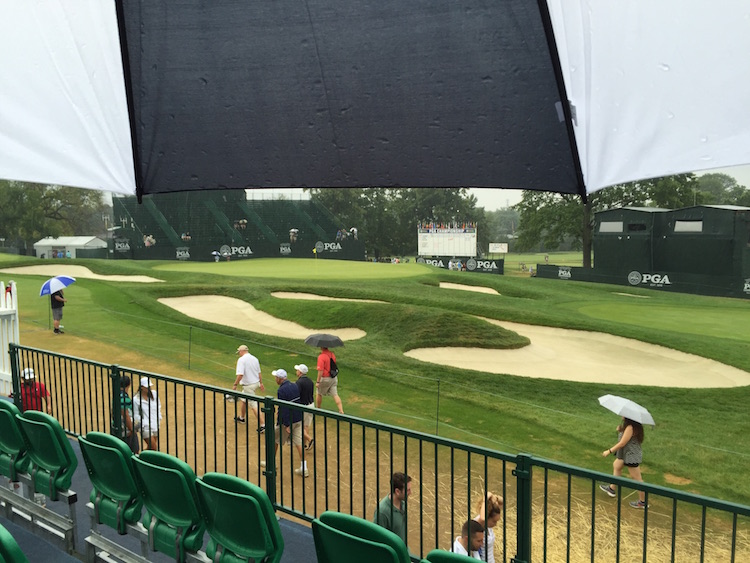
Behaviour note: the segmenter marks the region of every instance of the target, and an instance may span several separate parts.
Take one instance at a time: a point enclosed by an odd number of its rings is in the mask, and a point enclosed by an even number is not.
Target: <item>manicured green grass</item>
[[[125,352],[139,352],[143,370],[156,360],[170,363],[175,375],[230,387],[237,343],[248,343],[266,371],[304,361],[312,366],[317,352],[299,341],[265,336],[192,320],[156,302],[163,296],[219,294],[246,300],[259,309],[312,328],[358,327],[367,332],[367,338],[350,342],[339,352],[342,398],[349,413],[455,438],[513,453],[521,451],[608,473],[612,461],[600,458],[601,451],[614,443],[617,417],[599,406],[596,398],[606,392],[626,396],[647,406],[659,424],[646,432],[644,475],[647,481],[750,504],[750,483],[740,478],[750,460],[750,423],[746,413],[750,389],[677,389],[640,386],[589,384],[489,374],[425,364],[402,356],[404,351],[418,347],[447,345],[510,348],[525,345],[525,338],[475,319],[475,315],[526,323],[607,332],[706,356],[750,372],[749,301],[666,293],[633,288],[532,278],[451,272],[414,264],[370,264],[318,260],[266,259],[215,264],[73,260],[99,273],[147,274],[167,281],[159,284],[118,283],[81,279],[65,292],[70,300],[64,319],[68,334],[117,345]],[[19,284],[23,330],[47,329],[49,315],[48,300],[37,297],[44,276],[12,276]],[[336,297],[380,299],[389,304],[285,300],[271,297],[273,291],[301,291]],[[440,281],[494,287],[500,296],[439,289]],[[0,255],[0,267],[41,262]],[[65,346],[65,338],[50,339],[50,346]],[[687,480],[689,484],[673,485],[674,477]]]

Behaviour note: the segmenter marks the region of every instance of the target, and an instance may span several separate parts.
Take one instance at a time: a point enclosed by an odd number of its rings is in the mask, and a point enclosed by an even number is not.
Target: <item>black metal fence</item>
[[[166,376],[15,345],[10,346],[15,396],[19,395],[21,369],[31,366],[50,394],[53,414],[71,435],[83,435],[93,430],[117,433],[120,427],[120,382],[127,375],[136,401],[141,377],[150,378],[163,412],[156,440],[158,449],[187,461],[199,475],[212,470],[233,474],[264,487],[277,510],[308,521],[326,510],[337,510],[372,520],[378,501],[389,493],[391,475],[398,470],[412,477],[412,493],[407,502],[408,549],[420,556],[435,548],[450,549],[465,520],[479,515],[479,504],[489,490],[505,499],[503,514],[495,530],[495,561],[750,561],[750,507],[637,482],[522,454],[513,455],[415,431],[263,397],[257,403],[267,419],[266,433],[259,433],[251,408],[244,424],[237,421],[242,393]],[[274,454],[279,429],[273,425],[274,411],[280,407],[313,413],[312,422],[303,429],[315,440],[309,450],[284,445]],[[639,490],[645,491],[649,508],[637,511],[628,506]],[[600,482],[617,483],[617,498],[611,499],[597,488]],[[308,476],[294,472],[306,467]]]

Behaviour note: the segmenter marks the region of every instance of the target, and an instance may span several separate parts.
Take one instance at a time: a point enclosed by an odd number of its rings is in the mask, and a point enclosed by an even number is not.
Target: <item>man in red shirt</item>
[[[22,373],[21,397],[22,407],[23,411],[32,410],[44,411],[52,415],[51,397],[44,384],[35,380],[34,370],[31,368],[25,368]]]
[[[337,377],[331,377],[330,372],[331,357],[336,362],[336,356],[327,347],[321,347],[321,352],[317,360],[317,370],[318,372],[316,386],[317,391],[316,398],[316,407],[320,409],[322,402],[322,396],[333,396],[340,414],[344,414],[342,402],[337,392]]]

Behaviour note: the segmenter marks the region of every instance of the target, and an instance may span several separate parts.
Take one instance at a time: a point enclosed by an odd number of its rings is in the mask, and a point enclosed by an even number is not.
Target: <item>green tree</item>
[[[726,174],[716,173],[709,173],[701,176],[697,179],[699,191],[705,204],[724,205],[740,205],[747,206],[750,201],[750,191],[744,186],[738,184],[736,179]]]
[[[514,236],[519,224],[520,215],[517,209],[512,207],[491,211],[485,211],[486,220],[485,222],[491,242],[505,241],[510,236]]]
[[[87,235],[98,234],[104,231],[103,217],[108,211],[101,192],[76,188],[0,180],[0,237],[6,238],[6,244],[24,247],[30,253],[34,243],[45,237],[55,237],[69,235]]]
[[[621,184],[606,188],[589,195],[588,202],[584,205],[578,195],[530,191],[524,192],[520,203],[515,206],[520,215],[519,236],[516,249],[529,250],[541,244],[546,250],[555,250],[565,241],[571,241],[574,248],[583,249],[583,267],[591,267],[591,252],[595,213],[608,209],[627,206],[643,207],[680,208],[702,203],[702,198],[696,176],[691,173]]]

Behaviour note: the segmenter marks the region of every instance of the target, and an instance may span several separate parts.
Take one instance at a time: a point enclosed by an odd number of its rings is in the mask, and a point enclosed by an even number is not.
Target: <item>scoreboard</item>
[[[477,226],[463,226],[449,227],[433,226],[425,227],[421,225],[418,229],[418,256],[476,257],[477,253]]]

